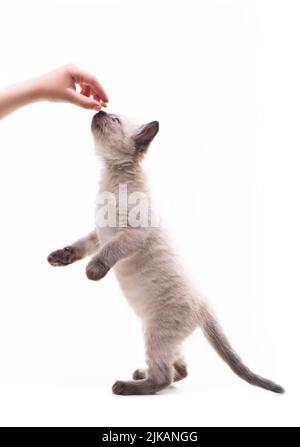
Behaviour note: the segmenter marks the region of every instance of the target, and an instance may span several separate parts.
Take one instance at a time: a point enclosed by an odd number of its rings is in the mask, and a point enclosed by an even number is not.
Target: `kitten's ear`
[[[137,134],[134,137],[135,144],[138,151],[142,151],[146,149],[158,132],[159,128],[159,122],[157,121],[153,121],[140,127]]]

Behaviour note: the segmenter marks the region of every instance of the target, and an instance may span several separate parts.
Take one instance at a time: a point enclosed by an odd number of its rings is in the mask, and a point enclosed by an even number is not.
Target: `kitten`
[[[128,204],[126,208],[122,207],[118,193],[120,184],[127,185],[128,194],[138,191],[148,197],[151,204],[141,163],[149,145],[159,130],[158,122],[154,121],[142,126],[135,127],[125,119],[102,111],[95,115],[92,121],[92,129],[97,153],[104,161],[105,168],[100,187],[100,193],[111,193],[115,199],[117,218],[113,227],[99,224],[95,231],[71,245],[50,254],[48,258],[49,263],[55,266],[68,265],[89,255],[93,256],[86,269],[87,278],[96,281],[102,279],[113,266],[120,285],[129,302],[143,321],[148,370],[136,370],[131,381],[117,381],[113,386],[113,393],[123,395],[153,394],[182,379],[187,376],[187,367],[181,352],[181,345],[185,338],[200,326],[208,340],[220,356],[236,374],[249,383],[277,393],[284,393],[283,387],[255,374],[246,367],[232,348],[206,303],[189,282],[163,229],[159,226],[147,225],[135,226],[130,221],[130,214],[134,209],[134,204]],[[102,203],[98,203],[97,211],[101,212]]]

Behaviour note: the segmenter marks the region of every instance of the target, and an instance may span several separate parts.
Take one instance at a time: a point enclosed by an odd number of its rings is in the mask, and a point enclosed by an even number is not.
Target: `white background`
[[[186,342],[186,352],[190,373],[187,379],[157,396],[125,397],[111,395],[111,386],[116,379],[128,379],[135,368],[143,365],[143,344],[139,322],[125,301],[112,273],[99,283],[89,282],[84,275],[86,260],[64,269],[52,269],[45,260],[49,252],[71,242],[93,228],[94,204],[99,174],[89,127],[93,113],[70,105],[41,103],[21,110],[0,122],[0,196],[1,200],[0,267],[0,425],[197,426],[299,425],[299,258],[300,254],[299,169],[300,67],[299,62],[300,6],[298,1],[209,0],[205,1],[52,1],[2,1],[0,21],[1,62],[0,81],[1,87],[37,75],[71,61],[98,75],[110,98],[109,111],[129,115],[139,123],[156,119],[160,121],[160,131],[150,150],[146,161],[157,202],[184,261],[214,308],[233,345],[251,368],[283,385],[288,392],[282,397],[253,387],[239,380],[218,357],[198,331]]]

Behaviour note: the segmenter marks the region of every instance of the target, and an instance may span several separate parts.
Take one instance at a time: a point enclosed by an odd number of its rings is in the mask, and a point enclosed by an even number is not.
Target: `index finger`
[[[89,73],[79,69],[75,69],[71,74],[75,82],[80,84],[81,83],[90,86],[94,93],[98,96],[105,102],[109,102],[108,96],[107,95],[104,89],[96,77],[95,77]]]

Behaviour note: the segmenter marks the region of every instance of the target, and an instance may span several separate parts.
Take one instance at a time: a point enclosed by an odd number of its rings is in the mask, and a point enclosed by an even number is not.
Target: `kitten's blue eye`
[[[120,121],[119,118],[115,117],[111,117],[112,121],[115,122],[119,123],[120,125]]]

